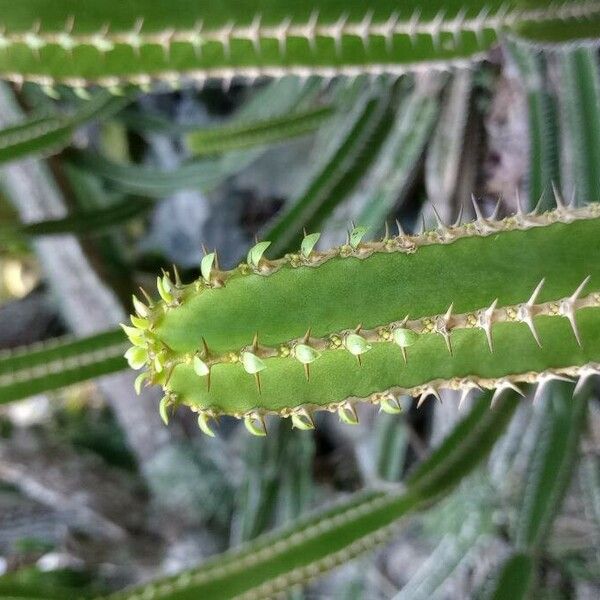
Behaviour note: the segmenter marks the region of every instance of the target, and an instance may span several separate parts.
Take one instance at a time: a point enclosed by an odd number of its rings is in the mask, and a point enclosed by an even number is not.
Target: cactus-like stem
[[[4,78],[17,82],[36,81],[51,91],[54,85],[61,82],[82,90],[93,82],[118,92],[124,84],[147,86],[157,79],[176,86],[184,79],[201,83],[213,77],[229,83],[234,78],[255,79],[263,76],[360,74],[400,73],[417,68],[445,67],[484,55],[504,31],[515,32],[543,42],[594,37],[600,15],[600,4],[594,0],[574,0],[551,5],[545,0],[491,0],[483,5],[478,2],[453,3],[439,2],[372,0],[366,8],[362,3],[321,0],[305,3],[279,3],[266,0],[206,2],[187,0],[163,0],[110,3],[99,0],[23,0],[18,3],[0,0],[0,72]]]
[[[269,243],[261,242],[249,251],[247,261],[231,271],[220,271],[213,253],[204,258],[199,280],[185,285],[165,274],[158,279],[159,302],[137,303],[137,315],[125,330],[134,345],[127,355],[132,367],[148,366],[143,380],[164,386],[167,405],[184,404],[204,415],[203,423],[223,413],[243,418],[250,432],[264,434],[264,414],[274,413],[293,418],[294,424],[304,423],[314,409],[337,411],[343,422],[356,423],[355,401],[363,398],[393,413],[395,397],[408,393],[423,400],[443,387],[463,391],[463,399],[472,389],[516,389],[519,383],[545,383],[555,378],[575,378],[598,372],[600,360],[600,205],[568,208],[560,200],[556,210],[540,214],[517,214],[498,221],[484,218],[478,208],[476,221],[412,235],[402,233],[376,241],[365,241],[363,228],[351,231],[346,244],[327,251],[315,250],[311,237],[300,252],[274,261],[263,257]]]

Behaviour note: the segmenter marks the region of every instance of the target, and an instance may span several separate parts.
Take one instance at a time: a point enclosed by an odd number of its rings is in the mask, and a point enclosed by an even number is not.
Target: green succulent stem
[[[333,0],[314,0],[308,3],[284,3],[266,0],[207,2],[200,3],[189,0],[156,0],[150,3],[139,0],[110,4],[99,0],[24,0],[18,3],[1,0],[2,30],[0,37],[0,74],[13,82],[34,81],[49,89],[60,82],[81,89],[96,83],[117,92],[130,83],[144,87],[157,80],[176,86],[185,81],[203,82],[212,78],[227,81],[237,78],[253,80],[262,76],[311,75],[324,76],[391,73],[399,74],[414,69],[462,64],[484,55],[505,31],[542,43],[595,37],[600,17],[600,4],[594,0],[578,0],[549,5],[545,0],[491,0],[486,3],[408,0],[400,4],[386,0],[372,0],[367,9],[362,3]]]
[[[600,207],[566,208],[559,199],[558,209],[540,214],[516,214],[499,221],[484,218],[477,207],[478,220],[462,225],[446,226],[416,235],[399,234],[375,241],[364,241],[365,231],[358,228],[350,233],[346,244],[329,250],[292,253],[274,261],[264,257],[268,244],[262,241],[249,251],[248,260],[229,272],[220,270],[215,256],[208,255],[199,280],[186,285],[166,274],[158,279],[159,300],[144,304],[125,331],[134,345],[126,357],[135,369],[146,365],[145,380],[163,386],[167,404],[186,405],[198,413],[205,424],[222,413],[242,418],[253,433],[264,434],[264,416],[271,413],[293,418],[317,410],[337,411],[343,422],[356,423],[355,401],[365,400],[393,413],[395,400],[401,393],[419,397],[419,404],[442,388],[461,390],[464,399],[473,389],[516,389],[519,383],[538,383],[596,373],[600,359],[600,266],[595,258],[600,250]]]

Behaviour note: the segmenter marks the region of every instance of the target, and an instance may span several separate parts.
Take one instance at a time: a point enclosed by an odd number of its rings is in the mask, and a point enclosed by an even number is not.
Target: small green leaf
[[[313,419],[308,413],[304,414],[298,413],[293,413],[291,416],[292,423],[295,428],[302,430],[311,430],[315,429],[315,425]]]
[[[200,268],[203,279],[208,283],[210,283],[212,270],[215,259],[215,253],[213,252],[206,255],[202,258]]]
[[[153,362],[155,371],[158,373],[162,372],[164,367],[161,356],[160,355],[156,355]]]
[[[321,235],[320,233],[313,233],[305,236],[302,241],[301,246],[301,253],[304,257],[308,258],[312,252],[319,239]]]
[[[164,281],[161,277],[157,277],[157,289],[161,297],[165,303],[169,304],[173,301],[174,297],[170,292],[165,286]]]
[[[143,333],[139,329],[123,324],[119,324],[133,345],[144,348],[146,345],[146,341]]]
[[[137,370],[141,368],[145,365],[148,358],[147,351],[143,348],[137,346],[133,346],[126,351],[124,355],[128,363],[131,368]]]
[[[198,425],[202,432],[211,437],[215,437],[215,433],[212,430],[208,424],[208,416],[201,412],[198,416]]]
[[[149,377],[149,372],[145,371],[143,372],[137,376],[134,382],[134,388],[138,396],[141,392],[141,388],[143,384]]]
[[[148,329],[150,327],[150,323],[147,319],[138,317],[134,315],[130,315],[130,319],[132,323],[137,329],[144,330]]]
[[[352,248],[357,248],[365,235],[367,234],[368,228],[363,226],[358,226],[353,229],[350,233],[349,238],[349,242]]]
[[[244,417],[244,424],[247,430],[252,434],[256,436],[263,437],[267,435],[266,427],[263,419],[260,415],[256,416],[252,415],[248,415]]]
[[[149,316],[150,312],[149,308],[134,295],[133,294],[132,299],[133,305],[136,312],[140,317],[145,318]]]
[[[247,256],[247,263],[252,266],[258,267],[264,253],[271,244],[271,241],[264,241],[256,244],[252,247],[250,249]]]
[[[410,329],[401,327],[394,328],[393,335],[394,343],[403,348],[408,347],[414,344],[419,338],[419,334],[414,331]]]
[[[261,358],[250,352],[246,351],[242,353],[242,362],[243,366],[247,373],[252,374],[258,373],[266,368],[266,364]]]
[[[170,399],[168,395],[164,395],[160,401],[159,406],[159,414],[165,425],[168,425],[169,419],[168,412],[168,408],[170,405]]]
[[[380,402],[380,407],[382,411],[388,414],[398,414],[402,412],[402,408],[397,399],[395,398],[383,398]]]
[[[310,346],[305,344],[296,344],[294,350],[295,356],[300,363],[305,364],[309,364],[315,361],[320,355],[320,353]]]
[[[196,374],[201,377],[207,376],[210,372],[210,367],[202,360],[198,356],[194,356],[193,361],[193,367]]]
[[[358,416],[354,407],[350,404],[343,404],[338,407],[338,415],[341,421],[347,424],[352,425],[358,425],[359,421]]]
[[[347,349],[352,355],[358,356],[366,352],[371,349],[371,346],[364,337],[356,333],[351,333],[346,336],[344,343]]]

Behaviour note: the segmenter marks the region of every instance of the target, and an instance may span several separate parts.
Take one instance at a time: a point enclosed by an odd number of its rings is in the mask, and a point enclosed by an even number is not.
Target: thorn
[[[450,337],[449,323],[451,322],[451,317],[453,306],[453,302],[449,307],[444,316],[437,317],[435,327],[436,332],[440,334],[444,339],[449,353],[452,357],[453,353]]]
[[[476,217],[476,223],[478,224],[480,232],[483,234],[491,233],[497,230],[495,228],[488,220],[484,218],[478,203],[473,195],[471,195],[471,199]]]
[[[542,347],[533,319],[534,315],[533,308],[545,281],[543,277],[536,287],[527,303],[519,305],[517,312],[517,316],[518,320],[526,324],[529,328],[537,344],[540,348]]]
[[[395,223],[397,228],[398,234],[398,236],[404,236],[406,235],[403,229],[399,220],[397,219],[396,218]]]
[[[555,182],[553,181],[552,180],[551,185],[552,189],[557,209],[562,210],[566,208],[562,197]]]
[[[462,220],[463,216],[464,206],[462,202],[461,202],[459,206],[459,212],[456,220],[453,224],[452,227],[457,227],[461,225]]]
[[[573,379],[565,376],[551,373],[547,373],[540,376],[537,387],[536,387],[532,401],[532,405],[537,405],[539,401],[543,394],[543,392],[551,381],[557,380],[558,381],[563,381],[571,383],[576,382]]]
[[[511,389],[517,393],[522,397],[525,397],[525,393],[517,386],[511,381],[507,379],[501,379],[498,383],[491,400],[490,409],[493,409],[498,400],[505,390]]]
[[[503,200],[499,197],[491,217],[491,220],[496,221],[498,218],[499,211],[501,206],[501,201]]]
[[[524,215],[521,199],[519,190],[517,187],[515,195],[517,207],[517,215],[522,216]]]
[[[541,348],[542,346],[541,342],[533,321],[532,317],[527,317],[520,320],[525,323],[526,323],[530,330],[535,340],[537,345]]]
[[[462,408],[468,396],[471,391],[476,390],[482,391],[481,386],[471,381],[469,386],[462,389],[460,398],[458,406],[458,411],[462,410]]]
[[[471,198],[471,199],[474,210],[476,216],[476,220],[479,222],[484,222],[484,219],[479,206],[476,200],[474,195],[472,193]]]
[[[204,357],[205,359],[209,357],[210,353],[206,340],[204,336],[201,337],[202,341]]]
[[[180,287],[182,284],[178,270],[176,265],[174,263],[172,266],[174,275],[175,283],[176,286]]]
[[[430,204],[435,216],[437,222],[438,228],[441,232],[446,233],[448,232],[448,228],[447,226],[442,220],[432,201]]]
[[[423,235],[426,231],[427,229],[424,215],[421,212],[421,228],[420,235]]]
[[[492,318],[498,302],[498,299],[495,299],[489,307],[483,311],[479,311],[477,318],[477,326],[484,330],[490,353],[493,353],[493,345],[492,332],[491,327],[493,322]]]
[[[400,347],[402,356],[404,361],[405,365],[407,364],[407,352],[405,347]]]
[[[458,407],[458,411],[461,411],[466,400],[469,394],[473,388],[466,388],[461,391],[460,401],[459,399]]]
[[[582,390],[589,379],[593,376],[600,375],[600,369],[596,366],[589,365],[585,365],[580,369],[579,374],[579,379],[574,389],[574,396],[578,395]]]
[[[589,281],[591,277],[588,275],[582,282],[571,296],[571,297],[560,302],[559,309],[560,314],[568,319],[576,339],[578,345],[581,347],[582,345],[576,319],[576,309],[575,304],[586,285]]]
[[[145,298],[148,302],[151,307],[153,303],[151,298],[144,288],[140,286],[139,288],[141,292],[144,296]]]
[[[539,213],[541,204],[543,199],[543,192],[536,204],[536,205],[529,214],[531,215],[535,215]]]
[[[427,386],[422,392],[417,403],[417,410],[422,405],[426,398],[432,395],[442,404],[442,401],[437,389],[431,386]]]
[[[536,287],[530,298],[527,303],[528,306],[531,307],[536,303],[537,299],[538,296],[544,284],[546,278],[542,278]]]
[[[257,371],[254,375],[255,381],[258,391],[259,395],[262,394],[260,377],[260,373],[258,372]]]
[[[305,376],[307,382],[310,381],[310,370],[309,365],[310,364],[307,363],[303,364]]]
[[[384,232],[383,241],[385,241],[389,239],[389,224],[387,220],[386,219],[384,226]]]

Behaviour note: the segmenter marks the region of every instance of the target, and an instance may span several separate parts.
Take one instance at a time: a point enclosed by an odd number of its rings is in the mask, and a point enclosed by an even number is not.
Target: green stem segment
[[[545,382],[553,378],[575,377],[596,372],[600,358],[600,229],[599,206],[569,209],[561,203],[555,211],[539,215],[518,213],[499,222],[480,217],[475,222],[410,236],[403,234],[365,243],[363,229],[352,230],[347,244],[322,252],[315,249],[317,235],[307,236],[300,251],[275,261],[263,257],[269,242],[262,242],[250,250],[247,261],[231,271],[219,271],[214,253],[203,259],[201,279],[186,285],[166,274],[157,281],[161,299],[148,305],[136,300],[137,314],[126,331],[134,345],[126,354],[132,368],[147,367],[138,381],[161,384],[166,391],[162,406],[165,416],[170,405],[186,404],[199,413],[200,426],[208,432],[208,418],[224,413],[243,418],[252,433],[264,433],[263,415],[271,413],[292,417],[294,425],[305,429],[312,426],[311,412],[316,409],[336,411],[345,422],[356,423],[355,400],[366,399],[394,413],[398,393],[425,397],[445,387],[468,393],[476,387],[503,390],[520,382]]]
[[[236,78],[255,79],[262,76],[360,74],[400,73],[425,66],[443,68],[481,56],[507,31],[544,43],[596,37],[600,18],[600,3],[594,0],[578,0],[549,5],[546,0],[490,0],[484,4],[473,2],[406,0],[400,3],[389,0],[370,0],[368,9],[363,3],[334,0],[314,0],[308,3],[286,3],[270,0],[199,2],[192,0],[167,0],[115,2],[97,0],[30,0],[19,2],[0,0],[3,28],[0,37],[0,72],[4,78],[17,82],[31,80],[49,88],[60,82],[81,89],[93,82],[118,92],[123,85],[134,84],[144,87],[157,79],[176,86],[184,79],[200,82],[213,78],[227,81]]]
[[[201,597],[216,600],[238,599],[257,600],[276,597],[287,589],[310,580],[389,539],[399,520],[414,511],[425,509],[448,493],[486,457],[505,429],[518,403],[515,394],[511,393],[500,399],[493,411],[488,410],[486,398],[479,399],[469,413],[435,451],[407,478],[405,489],[387,493],[372,490],[355,494],[327,510],[299,519],[289,526],[258,538],[251,543],[211,559],[199,567],[177,575],[111,595],[109,600],[142,600],[149,597],[158,600],[194,600]]]

